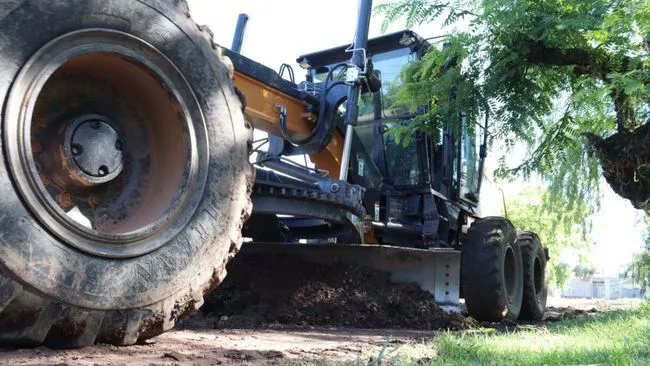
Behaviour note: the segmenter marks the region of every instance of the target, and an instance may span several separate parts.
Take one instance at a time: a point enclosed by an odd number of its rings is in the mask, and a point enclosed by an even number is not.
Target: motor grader
[[[126,346],[170,330],[182,317],[201,306],[204,294],[224,280],[226,263],[236,255],[273,251],[298,254],[302,259],[322,262],[345,261],[389,271],[395,281],[416,282],[444,306],[457,310],[462,296],[471,316],[495,322],[505,318],[541,319],[546,303],[545,267],[548,257],[535,233],[518,232],[504,217],[479,217],[479,199],[487,147],[488,122],[468,121],[462,114],[435,133],[417,133],[407,142],[397,140],[395,132],[423,112],[394,104],[400,69],[433,47],[413,32],[406,31],[367,40],[372,0],[361,0],[354,44],[299,57],[298,63],[307,71],[306,81],[299,84],[237,53],[242,31],[232,51],[213,44],[209,30],[194,23],[184,0],[1,0],[0,5],[0,99],[2,103],[2,162],[0,169],[0,345],[80,347],[99,342]],[[253,127],[270,133],[268,139],[253,142]],[[314,165],[295,163],[301,155],[308,155]]]

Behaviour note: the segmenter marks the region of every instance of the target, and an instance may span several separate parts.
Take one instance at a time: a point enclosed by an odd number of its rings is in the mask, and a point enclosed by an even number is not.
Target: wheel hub
[[[191,219],[200,202],[208,175],[208,152],[205,121],[193,90],[173,63],[156,49],[136,37],[115,31],[100,29],[88,29],[63,35],[42,47],[25,65],[14,81],[6,107],[3,129],[9,165],[17,187],[33,213],[45,227],[67,244],[90,254],[113,258],[130,258],[148,253],[169,243]]]
[[[109,120],[101,116],[90,115],[80,117],[72,121],[67,127],[64,150],[68,160],[74,163],[68,165],[68,169],[72,170],[72,174],[86,186],[102,184],[111,181],[122,171],[123,165],[122,142],[118,133]]]

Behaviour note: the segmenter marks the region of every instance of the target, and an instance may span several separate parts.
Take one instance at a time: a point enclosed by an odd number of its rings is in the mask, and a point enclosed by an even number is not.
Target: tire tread
[[[103,311],[87,309],[66,304],[46,297],[35,290],[25,287],[18,281],[9,277],[5,269],[0,266],[0,345],[12,345],[22,347],[38,346],[42,344],[57,349],[86,347],[97,342],[121,346],[132,345],[138,342],[158,335],[172,328],[178,320],[203,304],[203,296],[218,285],[225,277],[227,261],[239,250],[243,241],[241,231],[243,224],[253,210],[250,198],[254,179],[254,171],[249,164],[244,164],[239,168],[238,183],[232,191],[231,199],[233,207],[241,207],[238,223],[229,224],[229,255],[221,261],[213,261],[213,268],[204,269],[212,274],[203,284],[194,282],[187,288],[159,302],[140,309],[134,309],[122,311]],[[185,22],[186,29],[193,33],[188,35],[195,41],[207,41],[212,52],[216,48],[210,34],[202,30],[190,17],[187,0],[145,0],[158,9],[168,8],[172,10],[175,22]],[[251,126],[247,123],[240,126],[234,126],[238,145],[250,148],[253,136]],[[4,20],[13,10],[21,5],[25,1],[5,1],[0,6],[0,21]],[[232,113],[240,113],[240,100],[233,94],[226,93],[227,103]],[[248,161],[248,150],[237,148],[241,161]],[[33,317],[35,322],[17,323],[15,317]],[[219,70],[227,81],[227,68],[220,62]]]
[[[544,254],[539,237],[535,233],[529,232],[518,232],[518,239],[520,244],[522,255],[522,259],[524,271],[524,288],[522,304],[522,309],[519,317],[521,320],[534,321],[541,321],[544,315],[546,306],[546,294],[544,294],[543,304],[538,303],[537,295],[534,286],[534,279],[532,276],[534,273],[534,255],[541,253],[542,257]],[[544,268],[546,265],[546,261],[544,261]],[[544,287],[546,279],[544,277]],[[545,287],[543,291],[547,291]]]
[[[499,217],[487,217],[473,223],[469,230],[467,239],[463,246],[461,273],[462,282],[466,305],[469,313],[478,320],[498,322],[503,319],[503,312],[507,306],[503,289],[499,262],[501,247],[508,242],[514,242],[513,247],[516,247],[516,232],[509,220]],[[519,309],[509,309],[505,317],[514,318],[518,317]]]

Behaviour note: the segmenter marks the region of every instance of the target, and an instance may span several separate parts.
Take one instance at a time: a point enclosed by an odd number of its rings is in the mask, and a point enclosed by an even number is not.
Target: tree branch
[[[612,83],[608,75],[613,72],[625,73],[629,71],[631,60],[628,56],[611,55],[599,48],[590,49],[580,48],[571,48],[563,49],[546,46],[542,41],[524,40],[524,44],[528,50],[526,58],[530,63],[554,66],[574,66],[573,72],[578,76],[587,75],[599,78],[605,83],[611,85]],[[616,114],[618,132],[627,133],[637,126],[636,116],[632,100],[624,90],[614,85],[610,94]]]
[[[608,56],[604,51],[595,49],[571,48],[564,49],[549,47],[540,41],[530,40],[526,40],[522,42],[528,49],[527,59],[530,63],[554,66],[574,66],[574,72],[578,75],[591,75],[604,79],[611,70],[608,64]]]
[[[480,15],[468,10],[458,10],[460,11],[455,11],[456,16],[463,17],[466,15],[470,15],[475,17],[479,17]]]
[[[629,96],[624,91],[617,87],[614,87],[610,93],[610,97],[613,99],[617,123],[617,128],[619,133],[627,133],[637,126],[635,111]]]

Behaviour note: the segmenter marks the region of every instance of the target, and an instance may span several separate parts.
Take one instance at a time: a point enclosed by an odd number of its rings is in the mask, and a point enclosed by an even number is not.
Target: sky
[[[197,23],[209,25],[215,35],[215,42],[226,47],[231,46],[238,15],[246,12],[250,17],[243,44],[242,54],[277,71],[282,63],[287,63],[293,66],[298,81],[305,79],[302,71],[295,61],[298,56],[320,50],[351,43],[355,32],[358,2],[354,0],[275,0],[271,1],[253,0],[224,1],[219,0],[188,0],[192,16]],[[592,258],[600,273],[609,276],[617,276],[623,267],[631,258],[633,253],[640,250],[642,245],[642,231],[638,223],[639,211],[633,209],[629,203],[616,195],[607,185],[603,184],[604,195],[601,211],[594,216],[591,236],[594,246],[588,257]],[[443,34],[442,29],[436,23],[413,28],[419,35],[426,38]],[[370,38],[381,35],[381,17],[372,17]],[[515,194],[522,185],[521,181],[502,185],[507,195]],[[387,32],[401,31],[404,24],[394,24]],[[568,253],[564,260],[570,263],[576,259],[577,255]],[[375,5],[385,2],[385,0],[374,0]],[[492,159],[498,158],[497,154],[491,154]]]
[[[320,50],[351,43],[355,33],[358,4],[356,0],[241,0],[233,1],[211,0],[188,0],[192,17],[200,24],[208,24],[215,34],[215,41],[225,47],[231,47],[238,15],[245,12],[250,16],[242,49],[242,54],[275,70],[283,63],[290,63],[296,72],[296,78],[300,80],[304,76],[295,61],[298,56]],[[435,24],[414,29],[423,37],[440,35],[440,29]],[[370,38],[381,35],[381,18],[372,17]],[[389,32],[402,30],[404,28],[397,25],[387,30]],[[387,1],[374,0],[374,6]]]

